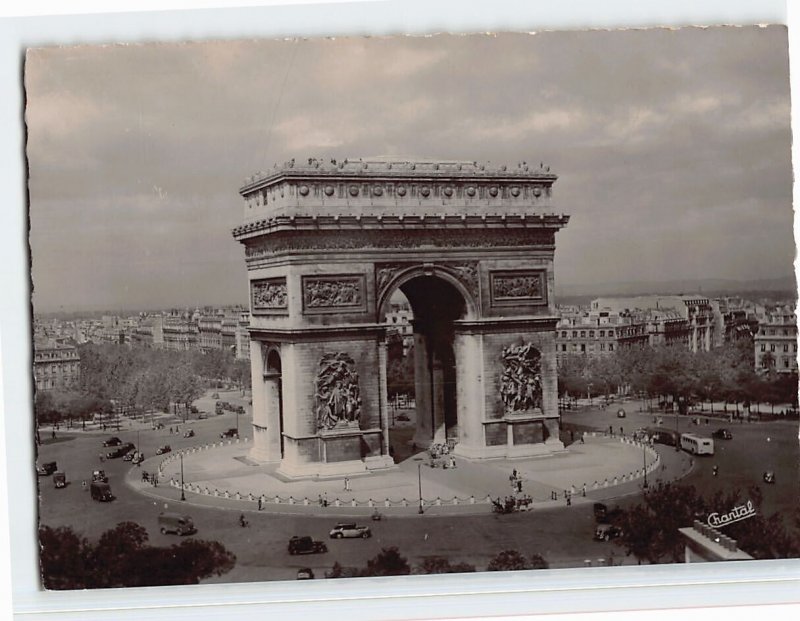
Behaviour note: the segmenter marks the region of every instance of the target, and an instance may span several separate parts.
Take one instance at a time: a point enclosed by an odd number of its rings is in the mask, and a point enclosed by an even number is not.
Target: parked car
[[[186,438],[194,437],[195,435],[194,431],[191,429],[189,429],[184,432],[183,437]]]
[[[139,464],[143,462],[145,458],[144,459],[144,454],[141,452],[136,452],[133,457],[132,462],[134,464]]]
[[[193,414],[197,414],[199,413],[199,409],[195,406],[194,405],[190,406],[190,412]]]
[[[163,445],[156,450],[156,454],[159,455],[165,454],[169,452],[172,450],[170,445]]]
[[[115,447],[121,445],[122,443],[121,439],[117,437],[110,437],[110,438],[104,441],[103,444],[104,447]]]
[[[197,530],[190,516],[171,512],[161,512],[158,517],[158,522],[161,534],[173,533],[181,536],[194,534]]]
[[[103,502],[107,502],[111,501],[115,498],[112,493],[110,487],[107,482],[93,481],[90,486],[91,499]]]
[[[220,434],[220,438],[224,439],[227,438],[238,438],[239,436],[238,432],[236,428],[230,428]]]
[[[288,547],[288,551],[290,555],[305,554],[325,553],[329,550],[324,542],[314,540],[309,536],[294,536],[289,540]]]
[[[106,483],[108,482],[108,478],[104,470],[94,470],[92,476],[92,482],[99,482]]]
[[[123,461],[130,462],[128,461],[133,461],[133,460],[136,455],[136,451],[132,451],[134,452],[129,452],[124,455],[123,457]]]
[[[58,470],[57,462],[47,462],[37,466],[37,474],[40,476],[47,476],[52,474]]]
[[[715,431],[711,434],[713,438],[729,440],[733,438],[732,434],[729,430],[724,428],[720,428]]]
[[[594,535],[594,539],[598,541],[609,541],[622,535],[622,531],[617,525],[602,523],[596,526]]]
[[[371,537],[371,532],[369,527],[365,526],[359,526],[354,523],[339,523],[330,531],[329,536],[336,539],[345,538],[367,538]]]
[[[135,449],[134,445],[131,443],[126,443],[119,446],[112,451],[109,451],[105,456],[110,459],[114,459],[119,458],[124,456]]]
[[[310,568],[300,568],[297,573],[297,580],[309,580],[315,578],[313,570]]]
[[[397,421],[406,422],[410,420],[408,416],[408,415],[401,413],[395,417]]]
[[[616,414],[618,418],[624,418],[626,417],[626,413],[624,409],[619,409]]]
[[[765,471],[763,474],[763,481],[768,484],[774,484],[775,482],[775,475],[773,471]]]
[[[66,482],[66,473],[58,471],[53,474],[53,478],[54,486],[57,489],[65,488],[67,483]]]

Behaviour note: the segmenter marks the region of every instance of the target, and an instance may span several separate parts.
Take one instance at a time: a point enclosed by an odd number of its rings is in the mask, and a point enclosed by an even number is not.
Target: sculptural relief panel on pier
[[[491,302],[492,306],[517,305],[521,304],[540,305],[547,304],[546,270],[505,270],[490,272],[490,282]]]
[[[306,276],[302,277],[303,312],[306,314],[348,312],[362,312],[366,310],[366,296],[365,275]]]
[[[288,297],[287,286],[285,277],[261,279],[251,281],[251,311],[255,314],[286,314],[288,311]]]

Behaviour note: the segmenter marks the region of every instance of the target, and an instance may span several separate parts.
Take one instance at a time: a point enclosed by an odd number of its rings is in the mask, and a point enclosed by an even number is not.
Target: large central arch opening
[[[431,275],[417,275],[399,283],[389,295],[384,305],[383,321],[389,325],[389,358],[392,413],[389,437],[396,462],[402,461],[417,450],[433,444],[458,443],[458,414],[456,368],[456,358],[454,350],[454,322],[467,316],[468,310],[464,295],[457,287],[443,278]],[[400,392],[404,386],[408,394],[404,395]],[[402,373],[402,378],[390,376]]]

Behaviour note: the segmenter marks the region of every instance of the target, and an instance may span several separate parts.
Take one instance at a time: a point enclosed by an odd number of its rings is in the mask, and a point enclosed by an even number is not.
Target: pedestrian
[[[261,511],[262,509],[262,501],[261,497],[259,497],[258,502],[258,511]]]
[[[582,432],[581,431],[580,439],[580,443],[583,444],[585,443],[584,437],[584,433]]]
[[[349,477],[345,477],[344,480],[344,491],[351,491],[350,486],[350,481]]]
[[[583,484],[582,489],[582,496],[585,497],[586,495],[586,486],[587,485]]]
[[[516,479],[517,477],[517,473],[516,469],[513,469],[512,474],[512,479]]]
[[[623,436],[624,436],[624,430],[622,426],[620,428],[620,435]]]
[[[613,426],[611,425],[609,425],[609,434],[613,436]]]
[[[574,430],[570,430],[570,434],[571,442],[574,442]]]
[[[53,439],[57,438],[56,437],[56,432],[54,428],[51,432],[52,438]]]
[[[571,494],[566,494],[566,504],[567,506],[571,506]]]
[[[523,481],[519,480],[517,482],[517,492],[520,493],[522,492],[522,482]]]
[[[82,480],[82,488],[85,492],[86,491],[87,485],[86,480]]]
[[[173,433],[173,429],[171,425],[169,429],[169,434],[172,435]]]

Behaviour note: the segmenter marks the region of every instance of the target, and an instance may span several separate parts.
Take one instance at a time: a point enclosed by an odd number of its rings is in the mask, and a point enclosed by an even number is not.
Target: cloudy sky
[[[792,229],[789,92],[787,36],[784,27],[768,27],[456,36],[224,42],[36,49],[29,52],[25,66],[32,266],[35,310],[162,307],[247,301],[243,249],[229,234],[244,214],[238,189],[247,176],[293,157],[354,158],[381,155],[488,161],[498,164],[545,161],[560,177],[554,188],[555,210],[573,216],[569,226],[557,235],[556,279],[562,285],[703,278],[758,279],[791,276],[795,249]]]

